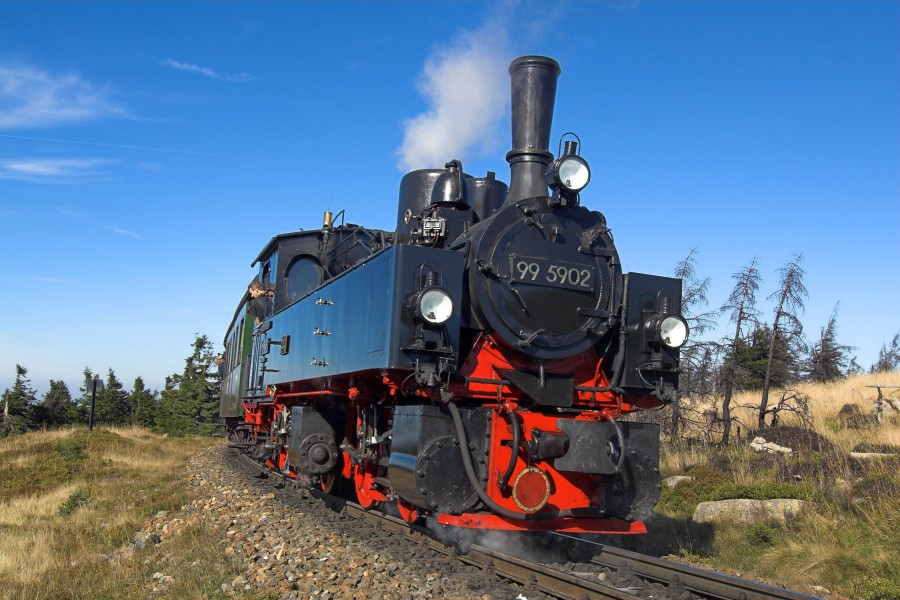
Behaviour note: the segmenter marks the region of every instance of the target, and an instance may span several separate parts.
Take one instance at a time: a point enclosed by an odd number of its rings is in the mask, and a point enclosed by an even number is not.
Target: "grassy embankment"
[[[888,408],[882,426],[842,418],[839,413],[845,404],[855,404],[868,415],[876,392],[864,387],[874,383],[900,385],[900,373],[857,377],[831,385],[801,387],[811,399],[812,425],[825,442],[808,435],[779,443],[795,447],[792,456],[755,454],[743,439],[725,449],[684,442],[664,447],[662,475],[689,474],[696,479],[663,492],[650,538],[674,551],[721,568],[769,578],[809,592],[814,584],[848,597],[870,600],[900,598],[900,480],[898,459],[854,460],[849,451],[900,445],[900,418]],[[192,455],[219,441],[206,438],[165,438],[140,429],[97,430],[90,435],[84,428],[18,436],[0,441],[0,598],[146,598],[156,572],[175,576],[166,596],[190,598],[220,595],[219,586],[241,573],[237,563],[219,551],[221,536],[197,523],[188,523],[180,534],[127,556],[116,552],[129,544],[135,531],[160,510],[173,510],[193,500],[183,467]],[[810,508],[791,524],[697,526],[689,519],[698,502],[739,497],[767,498],[792,497],[810,500]],[[737,409],[744,433],[755,420],[752,411]],[[758,401],[758,394],[736,396],[735,405],[752,405]]]
[[[802,385],[797,389],[810,397],[812,431],[791,430],[764,432],[769,440],[794,449],[793,455],[756,454],[744,438],[724,449],[684,440],[664,446],[662,476],[688,474],[696,478],[673,489],[664,489],[657,511],[659,517],[653,527],[659,539],[670,540],[669,549],[713,565],[774,580],[808,592],[816,585],[847,597],[869,600],[899,599],[900,591],[900,458],[854,459],[850,455],[851,450],[900,452],[900,415],[887,406],[880,426],[870,417],[876,392],[865,385],[900,385],[900,373],[865,375],[827,385]],[[800,498],[811,502],[795,522],[780,526],[774,524],[698,526],[689,519],[698,502],[733,498]],[[747,407],[736,411],[745,435],[755,427],[755,414]],[[733,404],[750,406],[759,403],[759,392],[736,395]],[[842,408],[850,403],[859,407],[858,415],[841,414]],[[798,420],[785,417],[783,426],[800,425]],[[899,390],[885,390],[886,396],[897,398]],[[702,432],[694,431],[694,437],[702,439]]]
[[[186,526],[182,533],[161,544],[127,555],[117,551],[130,544],[133,534],[159,511],[172,511],[193,500],[185,480],[184,466],[190,457],[220,440],[205,438],[166,438],[141,429],[96,429],[91,434],[84,428],[26,434],[0,440],[0,598],[146,598],[154,583],[152,575],[157,572],[177,576],[169,585],[168,597],[200,598],[219,593],[220,586],[240,573],[237,566],[219,552],[220,536],[197,523]]]

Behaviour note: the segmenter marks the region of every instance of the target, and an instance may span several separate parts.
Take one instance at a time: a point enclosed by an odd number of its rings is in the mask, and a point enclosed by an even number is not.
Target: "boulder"
[[[794,451],[790,448],[778,445],[773,442],[767,442],[765,438],[761,437],[755,437],[750,444],[750,447],[757,452],[761,452],[790,454]]]
[[[743,499],[733,499],[729,500],[702,502],[696,507],[692,520],[697,523],[714,523],[727,522],[749,524],[754,524],[768,522],[783,524],[797,516],[805,506],[806,501],[794,499],[779,499],[765,500]]]

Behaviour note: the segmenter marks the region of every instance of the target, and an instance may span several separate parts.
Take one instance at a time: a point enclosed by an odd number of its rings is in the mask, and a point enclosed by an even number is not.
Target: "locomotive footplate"
[[[436,521],[442,525],[470,529],[485,529],[503,531],[550,531],[566,533],[610,534],[621,535],[644,534],[648,532],[644,523],[640,521],[626,521],[618,519],[578,518],[568,518],[547,520],[527,521],[515,520],[492,514],[464,514],[459,516],[444,514],[439,514]]]

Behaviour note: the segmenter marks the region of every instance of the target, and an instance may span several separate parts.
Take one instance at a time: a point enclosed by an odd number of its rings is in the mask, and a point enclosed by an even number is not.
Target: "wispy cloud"
[[[214,80],[230,82],[244,82],[251,81],[255,79],[253,75],[245,72],[230,74],[222,74],[210,68],[183,62],[168,58],[159,64],[178,70],[198,74]]]
[[[111,231],[115,233],[132,237],[140,239],[141,235],[133,231],[113,226],[107,226],[106,228]]]
[[[98,88],[75,73],[55,74],[29,66],[19,66],[15,67],[0,65],[0,129],[11,129],[29,127],[48,127],[68,123],[110,117],[129,117],[130,113],[111,99],[111,91],[106,88]]]
[[[102,159],[39,159],[21,158],[23,159],[0,160],[0,179],[11,179],[35,182],[69,183],[78,181],[88,176],[94,176],[98,174],[97,168],[117,161]]]
[[[485,146],[487,140],[497,140],[496,132],[508,101],[508,80],[504,77],[510,54],[507,20],[495,16],[476,31],[463,31],[448,47],[437,49],[426,61],[418,86],[429,107],[426,111],[404,122],[405,133],[402,146],[396,151],[399,156],[398,168],[405,171],[426,167],[441,166],[452,158],[464,159],[472,147],[481,144],[477,151],[494,150]]]

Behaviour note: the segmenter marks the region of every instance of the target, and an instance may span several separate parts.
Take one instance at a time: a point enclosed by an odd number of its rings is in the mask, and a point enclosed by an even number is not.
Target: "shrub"
[[[764,547],[773,546],[775,543],[776,531],[772,528],[763,524],[755,524],[747,533],[747,538],[751,545]]]
[[[59,515],[63,516],[67,516],[75,512],[79,508],[87,503],[89,499],[89,494],[80,489],[72,493],[61,505],[58,510]]]
[[[885,471],[881,472],[871,472],[863,476],[853,487],[853,493],[855,497],[869,499],[882,498],[886,499],[895,498],[900,494],[900,476],[898,476],[896,471]]]
[[[52,449],[60,455],[66,462],[76,462],[82,460],[85,456],[84,448],[80,442],[73,436],[68,436],[53,443]]]
[[[689,469],[688,474],[694,477],[694,481],[687,481],[674,488],[664,487],[656,509],[662,513],[677,516],[685,516],[693,512],[699,502],[745,498],[763,500],[784,498],[789,499],[809,499],[813,494],[807,483],[782,483],[764,480],[742,485],[734,482],[732,477],[713,467],[708,465]]]
[[[900,586],[896,583],[877,575],[865,575],[852,585],[852,597],[861,600],[897,600],[900,596]]]

